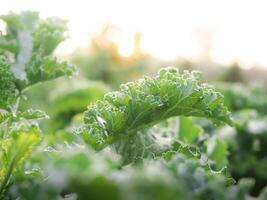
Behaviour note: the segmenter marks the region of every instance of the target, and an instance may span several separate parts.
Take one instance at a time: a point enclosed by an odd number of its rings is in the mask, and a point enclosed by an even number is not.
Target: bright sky
[[[42,17],[55,16],[68,19],[71,38],[58,49],[62,52],[71,52],[75,47],[80,46],[84,47],[88,45],[88,36],[95,34],[103,24],[108,22],[118,26],[121,30],[118,41],[122,55],[130,52],[134,33],[138,31],[143,34],[142,49],[147,52],[164,59],[171,59],[178,56],[193,59],[199,59],[207,54],[207,49],[210,49],[210,55],[212,60],[223,64],[228,64],[237,60],[246,67],[254,65],[262,65],[267,68],[267,0],[165,0],[60,0],[0,0],[0,14],[4,14],[10,11],[18,11],[31,9],[40,11]]]

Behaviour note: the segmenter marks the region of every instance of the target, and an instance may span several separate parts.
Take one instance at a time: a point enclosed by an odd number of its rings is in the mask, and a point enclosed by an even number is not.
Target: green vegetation
[[[126,68],[124,72],[136,71],[139,66],[143,67],[144,55],[139,54],[128,65],[119,58],[116,63],[111,58],[92,62],[75,57],[77,64],[85,62],[81,74],[68,80],[63,78],[54,80],[63,76],[71,77],[77,74],[75,66],[65,61],[59,61],[53,54],[57,46],[66,39],[66,21],[54,18],[40,19],[36,12],[23,12],[19,14],[11,13],[0,18],[6,23],[6,29],[0,39],[0,200],[7,200],[45,200],[71,199],[94,200],[181,200],[241,200],[248,199],[263,200],[267,199],[267,166],[265,150],[267,143],[266,97],[263,90],[232,84],[218,84],[214,87],[204,82],[201,77],[201,73],[196,71],[180,71],[173,67],[161,68],[155,76],[147,75],[140,79],[120,85],[120,81],[133,79],[126,72],[121,80],[115,73],[124,62]],[[94,68],[95,62],[104,67]],[[90,69],[83,69],[89,63]],[[115,92],[110,88],[119,88]],[[92,69],[92,77],[88,76]]]

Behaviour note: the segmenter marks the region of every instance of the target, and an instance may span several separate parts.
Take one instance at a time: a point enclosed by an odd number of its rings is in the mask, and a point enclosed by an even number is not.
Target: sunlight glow
[[[82,0],[57,1],[53,0],[0,0],[1,4],[0,11],[0,15],[12,11],[16,12],[28,9],[41,11],[41,17],[56,16],[69,20],[70,39],[63,45],[59,48],[58,52],[65,53],[70,53],[77,47],[84,47],[88,46],[88,36],[92,36],[103,24],[110,23],[114,24],[121,29],[121,38],[128,38],[127,40],[119,41],[119,51],[122,55],[127,56],[133,51],[132,42],[134,33],[137,31],[141,33],[143,37],[142,42],[142,50],[146,52],[164,59],[173,59],[177,57],[184,57],[190,59],[209,59],[224,64],[228,64],[237,60],[246,67],[248,66],[259,65],[267,66],[267,28],[266,24],[267,14],[265,10],[267,3],[263,0],[254,1],[250,0],[245,1],[241,0],[232,1],[206,0],[201,1],[189,0],[185,1],[177,0],[161,0],[157,1],[129,0],[115,0],[111,1],[103,0],[99,0],[95,1],[91,0],[86,1]]]
[[[132,48],[127,46],[119,46],[119,52],[122,56],[127,57],[129,57],[132,53]]]

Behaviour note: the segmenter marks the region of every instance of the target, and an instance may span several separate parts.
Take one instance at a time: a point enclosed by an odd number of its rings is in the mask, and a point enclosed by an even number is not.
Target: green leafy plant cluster
[[[266,158],[265,149],[267,142],[267,135],[266,116],[262,117],[254,110],[249,110],[245,111],[243,110],[236,113],[237,117],[242,118],[248,118],[244,120],[241,119],[240,125],[235,129],[234,142],[229,142],[229,150],[231,151],[231,155],[229,158],[229,160],[233,165],[229,168],[236,179],[243,177],[255,177],[256,183],[253,192],[258,194],[260,189],[266,186],[267,182],[267,175],[266,171],[267,163]]]
[[[250,99],[249,95],[236,95],[243,101],[236,107],[238,99],[229,96],[237,94],[231,91],[225,97],[212,86],[202,82],[200,72],[179,71],[173,67],[162,68],[155,77],[145,76],[138,81],[122,84],[119,90],[106,93],[106,87],[100,84],[69,87],[63,92],[56,92],[51,104],[52,115],[51,122],[39,126],[39,121],[48,117],[45,112],[33,108],[24,110],[20,108],[20,99],[26,95],[25,90],[34,84],[54,79],[63,75],[72,76],[76,68],[67,62],[60,62],[53,55],[54,50],[66,37],[66,22],[57,18],[40,19],[36,12],[23,12],[19,14],[11,13],[0,18],[6,23],[6,30],[0,38],[0,156],[0,199],[8,200],[15,199],[30,199],[41,200],[45,199],[118,200],[150,200],[154,199],[179,200],[239,200],[248,199],[263,200],[267,199],[267,192],[264,184],[259,187],[261,191],[254,192],[254,180],[249,178],[256,178],[256,187],[260,178],[265,178],[266,160],[264,152],[266,125],[266,119],[262,117],[263,113],[255,116],[243,108],[252,108],[260,110],[255,101]],[[259,169],[255,170],[256,164],[260,160]],[[229,128],[234,134],[225,134]],[[234,112],[232,116],[226,105]],[[251,176],[251,170],[256,173]]]
[[[217,84],[217,87],[219,90],[224,96],[227,107],[232,111],[237,111],[247,109],[254,109],[256,110],[263,115],[265,115],[267,111],[266,110],[267,100],[265,92],[261,88],[257,87],[253,86],[255,87],[246,86],[239,84],[229,84],[223,83],[225,84],[220,83],[222,84]]]
[[[62,20],[54,18],[43,20],[39,19],[38,13],[32,12],[24,12],[19,15],[12,13],[8,15],[1,16],[1,18],[6,24],[6,33],[2,35],[0,40],[1,62],[1,84],[1,88],[0,105],[2,109],[10,109],[10,105],[13,105],[15,100],[25,88],[37,83],[57,78],[64,75],[71,76],[75,70],[75,67],[67,62],[61,62],[51,55],[55,49],[62,41],[66,39],[66,22]],[[8,87],[3,87],[5,83]]]
[[[266,144],[266,95],[262,89],[254,87],[248,87],[238,84],[217,84],[220,91],[224,94],[225,102],[231,110],[235,122],[235,126],[231,128],[224,126],[218,128],[211,123],[205,120],[196,120],[198,124],[204,128],[205,132],[212,136],[219,136],[223,140],[227,147],[228,155],[227,159],[229,172],[236,181],[245,177],[249,177],[254,179],[255,183],[252,189],[252,194],[255,195],[259,194],[261,190],[267,185],[266,172],[266,157],[264,153]]]
[[[85,149],[75,148],[71,148],[58,151],[53,153],[53,157],[48,159],[43,159],[43,167],[48,177],[47,181],[43,182],[35,178],[20,179],[18,184],[12,186],[13,188],[9,194],[11,198],[17,198],[18,195],[28,198],[40,199],[44,198],[53,199],[63,198],[86,199],[106,199],[117,200],[124,199],[128,200],[135,199],[167,199],[171,200],[176,199],[234,199],[232,200],[251,198],[248,193],[249,189],[253,183],[249,180],[242,180],[236,185],[228,185],[231,183],[222,174],[213,172],[206,168],[205,164],[201,164],[198,160],[187,159],[183,154],[176,153],[171,156],[167,153],[163,158],[156,160],[146,160],[143,165],[129,166],[124,169],[119,169],[119,163],[115,155],[108,153],[94,153]],[[266,192],[254,199],[263,200],[266,198]],[[29,187],[29,183],[38,192],[33,193]]]
[[[114,143],[117,139],[126,135],[130,135],[154,125],[159,122],[174,116],[189,116],[204,117],[212,119],[216,123],[224,122],[231,123],[229,113],[223,102],[223,98],[221,94],[212,89],[208,84],[198,84],[200,74],[195,72],[191,73],[185,71],[182,75],[174,68],[166,68],[159,71],[158,75],[154,78],[146,77],[142,80],[136,83],[129,83],[121,86],[121,91],[117,92],[112,92],[105,95],[104,100],[98,101],[95,105],[89,106],[88,111],[85,112],[84,120],[89,134],[82,133],[86,140],[96,149],[101,149],[110,144]]]
[[[20,14],[11,13],[0,17],[6,24],[6,30],[0,37],[0,145],[0,199],[6,199],[6,195],[8,191],[9,186],[13,184],[13,179],[16,174],[26,173],[25,165],[41,140],[41,131],[37,122],[41,119],[47,118],[47,116],[43,111],[31,109],[22,111],[18,110],[20,99],[23,95],[25,89],[34,84],[56,78],[65,75],[71,75],[75,72],[75,67],[66,62],[59,62],[52,54],[58,44],[66,38],[65,34],[66,30],[64,21],[57,19],[48,19],[42,20],[38,18],[38,13],[32,12],[24,12]]]

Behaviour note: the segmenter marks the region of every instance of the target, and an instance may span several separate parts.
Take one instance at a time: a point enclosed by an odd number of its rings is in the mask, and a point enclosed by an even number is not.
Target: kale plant
[[[37,83],[50,80],[65,75],[71,76],[75,71],[75,67],[67,62],[59,62],[52,54],[55,49],[66,37],[66,22],[62,20],[53,18],[49,19],[39,19],[38,13],[34,12],[23,12],[20,14],[11,13],[0,17],[6,24],[6,29],[4,34],[0,36],[0,146],[0,199],[4,199],[6,191],[12,183],[13,175],[23,172],[24,167],[23,163],[27,161],[36,146],[40,141],[42,137],[37,121],[40,119],[47,118],[47,116],[43,111],[30,109],[23,111],[18,111],[19,102],[25,89]]]

